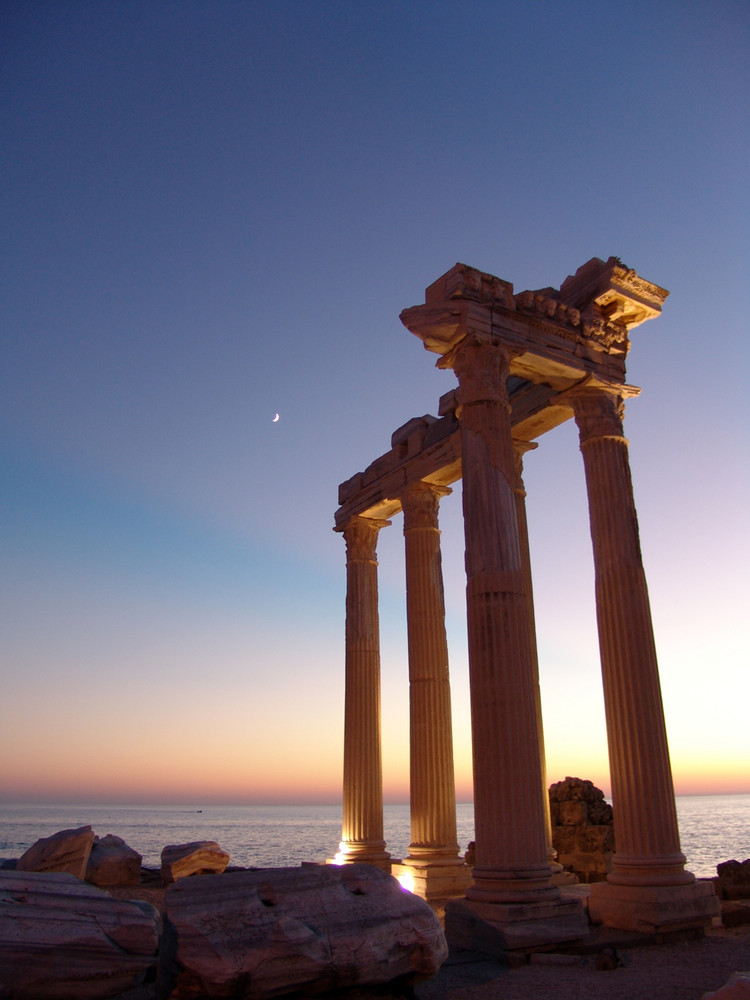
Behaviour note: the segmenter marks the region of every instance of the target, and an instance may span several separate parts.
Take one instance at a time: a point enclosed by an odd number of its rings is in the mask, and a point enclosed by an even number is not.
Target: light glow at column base
[[[395,877],[403,890],[413,893],[414,892],[415,882],[413,874],[409,872],[404,872]]]

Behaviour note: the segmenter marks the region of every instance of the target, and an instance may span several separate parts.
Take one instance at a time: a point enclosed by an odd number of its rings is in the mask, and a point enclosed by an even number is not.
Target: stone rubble
[[[612,807],[605,801],[603,792],[590,781],[567,776],[565,780],[552,784],[549,789],[550,813],[553,846],[557,854],[557,860],[565,870],[574,874],[584,883],[604,881],[608,872],[612,870],[612,859],[615,848]]]

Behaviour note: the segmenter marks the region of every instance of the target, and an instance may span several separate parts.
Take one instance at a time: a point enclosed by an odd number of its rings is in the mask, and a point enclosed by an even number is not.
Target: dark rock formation
[[[750,858],[740,863],[733,859],[717,865],[718,885],[717,894],[723,899],[733,899],[750,898]]]

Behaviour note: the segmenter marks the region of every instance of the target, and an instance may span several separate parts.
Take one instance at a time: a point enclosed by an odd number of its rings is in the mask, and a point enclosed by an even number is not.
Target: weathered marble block
[[[124,840],[116,835],[109,834],[101,838],[96,837],[92,846],[86,871],[86,881],[100,887],[105,887],[138,884],[140,877],[142,856],[126,844]]]
[[[155,966],[160,924],[158,912],[149,904],[139,901],[119,901],[68,873],[38,873],[0,870],[0,997],[16,1000],[103,1000],[138,985]]]
[[[92,827],[88,825],[75,829],[60,831],[48,837],[40,839],[27,850],[17,862],[16,870],[30,872],[67,872],[80,879],[84,879],[89,858],[94,839]]]
[[[440,922],[427,903],[400,888],[395,879],[371,865],[329,866],[246,871],[181,880],[168,888],[157,988],[159,1000],[225,997],[259,1000],[293,992],[312,996],[336,989],[388,983],[398,979],[415,980],[433,977],[448,954]]]
[[[161,873],[162,881],[168,884],[182,878],[200,874],[219,874],[225,870],[230,860],[230,855],[222,850],[215,841],[201,841],[187,844],[166,846],[161,853]]]

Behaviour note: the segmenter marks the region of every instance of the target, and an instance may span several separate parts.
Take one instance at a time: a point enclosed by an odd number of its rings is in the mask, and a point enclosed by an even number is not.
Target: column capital
[[[606,382],[593,376],[587,376],[582,382],[556,397],[555,402],[564,403],[570,406],[573,411],[578,428],[581,448],[593,440],[606,438],[619,440],[626,444],[628,443],[623,433],[623,423],[625,400],[639,395],[639,388],[622,384]]]
[[[344,536],[346,545],[347,557],[349,561],[357,560],[374,561],[379,530],[391,524],[390,520],[365,517],[357,515],[348,520],[339,530]]]
[[[404,517],[404,532],[414,528],[438,528],[438,510],[440,501],[443,497],[451,494],[452,490],[448,487],[430,483],[423,480],[411,482],[400,496]]]
[[[459,418],[464,405],[481,402],[497,402],[510,411],[510,403],[507,387],[511,361],[517,352],[494,337],[479,333],[469,333],[438,360],[437,367],[453,369],[459,381],[456,397],[458,404],[456,414]]]

